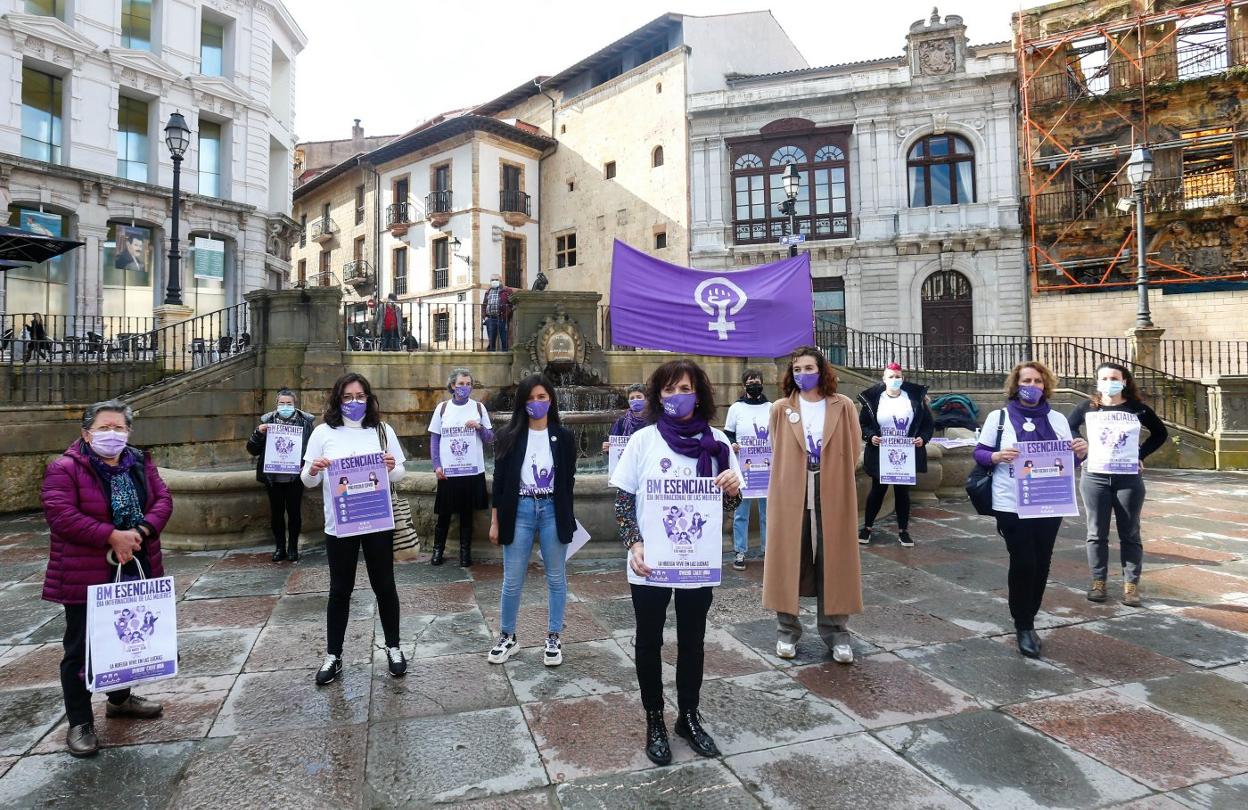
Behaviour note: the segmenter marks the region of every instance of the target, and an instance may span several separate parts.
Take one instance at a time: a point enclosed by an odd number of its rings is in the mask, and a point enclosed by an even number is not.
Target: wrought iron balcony
[[[527,216],[531,214],[530,199],[530,195],[524,192],[516,190],[502,190],[500,193],[500,212],[510,212],[523,214]]]
[[[1153,178],[1145,187],[1145,213],[1174,212],[1226,205],[1248,205],[1248,170],[1231,170],[1183,177]],[[1118,182],[1099,192],[1084,189],[1047,192],[1035,195],[1030,200],[1037,224],[1058,224],[1082,220],[1096,220],[1125,216],[1128,212],[1117,208],[1119,199],[1133,198],[1134,192],[1129,183]]]
[[[425,201],[426,211],[427,215],[451,213],[452,209],[452,192],[449,188],[445,190],[433,191],[428,194]]]
[[[360,279],[371,279],[372,275],[372,270],[371,265],[367,260],[359,259],[344,264],[342,273],[344,282],[350,284]]]
[[[398,225],[406,225],[412,223],[411,212],[411,205],[407,202],[400,202],[389,205],[386,210],[386,222],[388,228]]]
[[[338,227],[330,217],[321,217],[311,223],[311,238],[313,242],[323,243],[327,242],[335,238],[338,232]]]

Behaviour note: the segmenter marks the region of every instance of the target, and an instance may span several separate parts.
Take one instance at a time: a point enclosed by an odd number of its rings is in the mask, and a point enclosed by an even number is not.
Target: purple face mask
[[[460,385],[454,387],[452,393],[455,401],[461,404],[467,400],[471,394],[472,390],[471,386]]]
[[[129,434],[110,431],[91,434],[90,445],[93,451],[102,458],[109,459],[119,456],[127,445]]]
[[[662,406],[666,415],[678,419],[684,419],[692,414],[697,404],[696,392],[669,395],[662,398]]]
[[[1018,397],[1023,404],[1030,405],[1036,405],[1043,398],[1044,390],[1042,387],[1027,385],[1020,385],[1018,389]]]
[[[813,390],[818,384],[821,375],[817,372],[797,372],[793,375],[795,384],[797,385],[800,391],[805,392]]]
[[[543,419],[547,414],[552,403],[548,400],[536,400],[526,403],[525,408],[526,412],[531,419]]]
[[[343,403],[340,408],[341,416],[346,420],[354,422],[361,422],[365,417],[367,410],[367,402],[352,401],[347,403]]]
[[[646,404],[646,400],[642,399],[629,400],[628,407],[631,412],[639,414],[645,409]]]

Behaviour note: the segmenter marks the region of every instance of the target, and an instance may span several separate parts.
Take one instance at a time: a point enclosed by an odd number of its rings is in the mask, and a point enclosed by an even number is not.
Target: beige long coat
[[[763,604],[768,609],[791,614],[799,614],[798,596],[816,596],[815,578],[817,574],[809,554],[803,566],[801,543],[805,506],[807,453],[800,415],[799,394],[774,402],[769,425],[773,454],[767,504],[767,537],[764,573]],[[823,576],[824,610],[826,615],[855,614],[863,612],[859,550],[856,533],[858,512],[855,468],[861,445],[861,431],[855,409],[849,398],[838,393],[827,400],[819,480],[822,515],[820,535],[824,564]],[[791,421],[790,414],[799,414],[798,421]]]

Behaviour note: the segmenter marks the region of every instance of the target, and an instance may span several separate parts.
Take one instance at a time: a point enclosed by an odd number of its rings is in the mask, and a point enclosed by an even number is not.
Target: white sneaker
[[[832,649],[832,653],[834,661],[844,664],[849,664],[854,662],[854,654],[852,648],[849,644],[835,644]]]
[[[548,634],[545,645],[544,658],[544,664],[547,666],[557,666],[561,664],[563,659],[561,648],[561,642],[558,634]]]
[[[796,645],[794,644],[778,640],[776,644],[776,656],[782,659],[794,659],[796,656]]]
[[[735,553],[733,564],[733,569],[743,571],[746,567],[746,555],[743,553]]]
[[[508,659],[518,646],[518,642],[515,634],[501,634],[496,644],[489,652],[487,659],[490,664],[502,664]]]

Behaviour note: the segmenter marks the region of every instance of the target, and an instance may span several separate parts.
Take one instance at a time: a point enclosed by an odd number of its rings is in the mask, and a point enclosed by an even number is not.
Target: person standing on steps
[[[1153,410],[1143,402],[1133,375],[1124,365],[1106,362],[1097,369],[1097,389],[1088,400],[1076,406],[1069,417],[1071,433],[1078,436],[1086,424],[1090,455],[1082,473],[1080,490],[1087,518],[1087,554],[1092,583],[1087,594],[1088,601],[1105,602],[1107,597],[1109,527],[1111,514],[1117,522],[1123,578],[1122,604],[1134,607],[1142,606],[1139,590],[1143,557],[1141,533],[1141,513],[1145,498],[1143,460],[1163,446],[1168,437],[1167,427]],[[1108,463],[1095,465],[1091,450],[1098,445],[1107,449]],[[1141,427],[1148,432],[1147,440],[1140,442]]]
[[[289,559],[293,563],[299,561],[299,539],[302,523],[301,514],[304,486],[299,474],[279,474],[263,472],[267,432],[270,424],[297,425],[302,428],[302,445],[299,459],[304,457],[314,426],[315,418],[313,414],[298,409],[295,392],[283,387],[277,393],[275,410],[262,414],[260,423],[247,442],[246,448],[250,455],[257,456],[256,478],[266,487],[271,511],[271,529],[275,544],[275,551],[272,557],[273,563]]]
[[[998,532],[1005,541],[1009,553],[1008,598],[1019,652],[1026,657],[1040,658],[1042,643],[1034,628],[1034,620],[1042,604],[1056,538],[1062,522],[1062,517],[1020,518],[1015,476],[1023,473],[1012,464],[1020,455],[1016,442],[1072,440],[1072,434],[1065,416],[1050,407],[1049,399],[1057,384],[1056,376],[1043,364],[1035,360],[1017,364],[1005,380],[1006,406],[987,415],[979,443],[973,451],[975,462],[992,470],[992,506]],[[1081,439],[1074,439],[1071,446],[1077,459],[1087,454],[1087,443]]]
[[[471,550],[474,512],[489,508],[489,502],[486,484],[483,445],[493,442],[495,438],[488,412],[480,402],[471,399],[474,384],[471,370],[457,367],[450,375],[446,386],[452,397],[437,406],[428,430],[432,464],[438,480],[435,501],[436,522],[434,547],[431,565],[443,565],[445,547],[452,517],[459,516],[459,566],[468,567],[472,565]]]
[[[392,428],[382,420],[378,401],[365,377],[356,373],[347,373],[337,380],[327,399],[322,424],[314,429],[305,453],[302,480],[307,487],[323,486],[326,552],[330,575],[327,609],[327,643],[325,660],[314,678],[318,686],[328,685],[341,675],[343,647],[359,556],[362,550],[384,635],[389,672],[393,677],[402,677],[408,666],[399,641],[399,602],[394,574],[393,530],[339,538],[330,532],[335,524],[333,482],[327,472],[333,459],[381,453],[392,485],[405,475],[403,449]]]
[[[396,294],[392,292],[378,309],[376,316],[375,333],[381,335],[381,350],[386,351],[399,351],[401,338],[404,332],[404,319],[401,307],[398,302]]]
[[[508,335],[509,323],[513,309],[511,289],[503,285],[500,276],[496,274],[491,277],[490,286],[482,300],[482,315],[488,338],[487,351],[507,351],[509,347]]]
[[[859,395],[859,422],[865,444],[863,459],[864,470],[872,478],[872,485],[867,498],[863,525],[858,534],[859,544],[870,544],[873,524],[880,511],[889,485],[880,482],[880,439],[885,436],[907,436],[913,439],[915,447],[915,473],[927,472],[927,444],[931,440],[934,430],[934,421],[927,403],[927,387],[905,381],[900,363],[890,363],[883,371],[883,381]],[[911,548],[914,544],[908,531],[910,508],[910,485],[893,484],[899,544]]]
[[[724,432],[731,442],[733,453],[739,452],[738,434],[764,440],[768,434],[771,404],[764,394],[762,375],[758,369],[749,368],[742,375],[743,395],[729,407],[724,426]],[[734,570],[745,570],[748,547],[748,529],[752,505],[757,504],[760,524],[760,554],[765,557],[766,546],[767,506],[766,498],[744,498],[735,511],[733,520]]]
[[[561,425],[555,388],[543,375],[532,375],[519,382],[512,418],[498,433],[496,444],[492,518],[489,534],[491,544],[502,545],[504,571],[500,609],[500,637],[488,655],[489,664],[503,664],[518,647],[516,628],[522,590],[535,539],[540,546],[548,593],[548,628],[543,657],[545,666],[559,666],[563,660],[561,639],[567,590],[566,551],[576,529],[573,501],[577,455],[575,438],[571,431]]]
[[[722,492],[723,511],[732,511],[740,504],[740,472],[726,436],[708,424],[716,412],[711,383],[704,370],[688,358],[666,362],[652,373],[647,386],[647,411],[657,416],[657,421],[633,434],[609,483],[618,489],[615,506],[620,539],[628,550],[631,594],[635,616],[635,665],[647,722],[646,756],[657,765],[670,764],[671,752],[664,716],[661,649],[668,606],[675,594],[677,645],[676,675],[678,714],[675,730],[698,754],[708,757],[719,756],[719,748],[702,725],[699,707],[703,673],[706,620],[713,597],[713,587],[689,584],[665,585],[637,584],[652,573],[646,558],[642,531],[647,511],[658,508],[644,497],[647,483],[687,475],[713,479]]]
[[[769,426],[773,452],[768,494],[769,518],[762,604],[777,613],[776,655],[785,660],[795,658],[797,644],[803,632],[799,617],[799,596],[816,596],[816,627],[836,662],[852,664],[854,656],[847,624],[849,614],[862,613],[860,557],[855,535],[857,496],[855,469],[862,436],[851,399],[837,392],[837,377],[818,347],[801,347],[793,353],[780,386],[784,397],[773,404]]]

